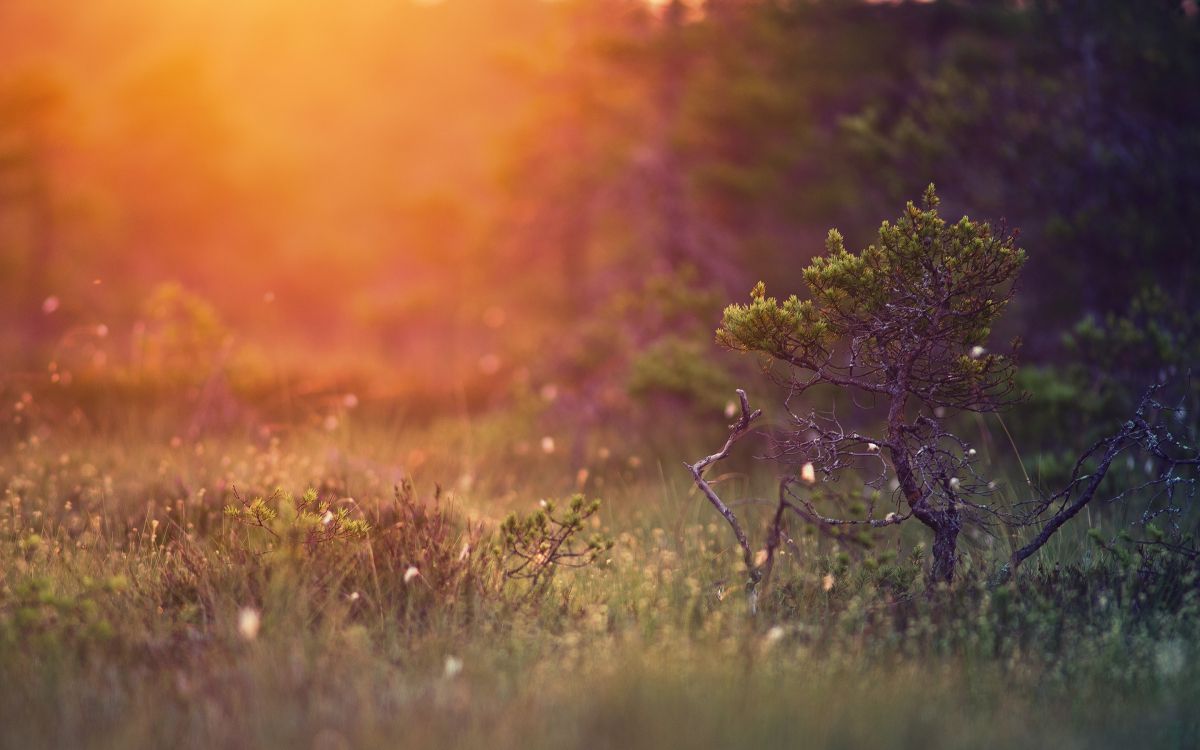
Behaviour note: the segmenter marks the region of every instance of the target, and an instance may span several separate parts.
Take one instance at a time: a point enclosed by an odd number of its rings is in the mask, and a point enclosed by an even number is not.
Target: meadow
[[[0,0],[0,748],[846,748],[1200,748],[1200,254],[1200,2],[1192,0],[297,0]]]
[[[970,563],[953,587],[924,584],[919,536],[894,536],[863,559],[799,531],[756,615],[750,616],[729,531],[693,488],[676,455],[636,455],[599,445],[590,452],[586,476],[537,439],[525,450],[510,437],[536,425],[515,415],[446,420],[408,428],[402,420],[374,420],[365,404],[342,410],[338,423],[301,424],[283,434],[184,440],[129,431],[93,438],[66,430],[33,430],[11,443],[0,466],[4,497],[0,616],[0,743],[7,747],[848,747],[1189,747],[1197,743],[1198,586],[1195,565],[1169,554],[1123,559],[1092,544],[1083,529],[1072,529],[1005,586],[988,585],[987,572],[1004,557],[997,540],[969,548]],[[603,496],[602,508],[586,525],[614,541],[591,566],[554,570],[543,586],[505,577],[495,551],[504,512],[536,513],[547,489]],[[339,518],[280,515],[263,530],[226,511],[263,496],[274,507],[302,504],[309,487]],[[723,477],[721,486],[770,484],[750,467]]]

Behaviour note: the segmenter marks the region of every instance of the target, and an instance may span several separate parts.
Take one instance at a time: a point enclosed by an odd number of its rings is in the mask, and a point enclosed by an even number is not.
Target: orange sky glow
[[[0,122],[0,142],[32,155],[30,169],[9,180],[35,185],[41,211],[19,205],[0,212],[0,228],[14,239],[3,249],[13,278],[38,276],[58,302],[55,321],[136,321],[153,289],[171,281],[211,303],[243,336],[362,351],[429,350],[445,331],[422,331],[413,321],[445,314],[474,320],[508,302],[512,290],[497,290],[480,274],[502,243],[497,228],[545,207],[554,197],[514,182],[529,147],[569,126],[577,106],[555,81],[570,62],[578,23],[568,4],[517,0],[456,0],[436,4],[374,0],[343,4],[301,0],[213,3],[200,0],[117,0],[81,4],[70,0],[10,0],[0,5],[0,94],[19,115]],[[485,342],[462,356],[470,360],[489,353]],[[636,3],[616,3],[624,13],[637,13]]]

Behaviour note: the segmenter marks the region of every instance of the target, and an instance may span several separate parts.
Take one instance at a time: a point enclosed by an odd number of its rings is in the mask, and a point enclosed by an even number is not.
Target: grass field
[[[645,456],[595,449],[585,476],[533,438],[530,450],[512,450],[512,423],[373,429],[350,419],[291,430],[284,435],[190,441],[137,434],[89,438],[66,430],[15,437],[0,462],[4,498],[0,529],[0,745],[7,747],[457,747],[1186,748],[1200,744],[1197,575],[1194,567],[1165,556],[1123,562],[1088,545],[1075,529],[1028,564],[1014,583],[989,589],[985,578],[1002,551],[986,540],[968,548],[962,576],[952,589],[925,590],[918,535],[893,539],[861,560],[798,533],[757,615],[750,617],[728,529],[693,490],[677,455]],[[615,543],[589,567],[557,570],[544,587],[502,577],[495,529],[506,511],[536,512],[539,499],[579,487],[605,501],[585,531],[606,533]],[[304,520],[283,510],[262,529],[227,511],[262,495],[277,511],[311,486],[338,516]],[[758,478],[733,475],[724,486],[750,488]],[[295,495],[272,503],[276,486]]]
[[[0,0],[0,750],[475,748],[486,750],[690,748],[1200,750],[1200,0],[122,0]]]

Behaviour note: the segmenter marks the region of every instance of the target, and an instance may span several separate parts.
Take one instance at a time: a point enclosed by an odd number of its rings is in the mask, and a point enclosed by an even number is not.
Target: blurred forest
[[[1024,378],[1037,384],[1041,420],[1024,422],[1030,436],[1050,422],[1069,435],[1073,410],[1123,408],[1133,389],[1198,360],[1196,220],[1200,215],[1200,25],[1194,1],[1040,0],[869,3],[846,0],[561,0],[356,1],[2,0],[0,4],[0,317],[0,349],[9,389],[185,384],[196,399],[293,385],[299,394],[354,382],[361,397],[439,404],[493,405],[524,396],[555,402],[583,425],[648,399],[720,409],[739,363],[716,352],[710,339],[722,307],[759,280],[790,291],[831,225],[861,248],[899,204],[937,182],[946,214],[1006,220],[1031,258],[1002,335],[1023,337]]]

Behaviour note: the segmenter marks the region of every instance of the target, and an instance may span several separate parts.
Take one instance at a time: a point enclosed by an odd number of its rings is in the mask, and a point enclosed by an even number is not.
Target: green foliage
[[[22,578],[0,598],[0,648],[15,648],[24,643],[53,652],[65,648],[80,649],[105,646],[117,635],[105,605],[113,596],[127,589],[129,585],[127,577],[115,575],[99,581],[85,575],[68,590],[51,576],[36,575]]]
[[[1073,362],[1022,369],[1019,376],[1022,387],[1032,395],[1028,405],[1017,412],[1011,427],[1019,445],[1055,476],[1070,466],[1071,455],[1094,440],[1106,427],[1126,417],[1143,391],[1154,383],[1167,383],[1178,407],[1173,416],[1178,428],[1195,431],[1199,424],[1200,384],[1193,369],[1200,361],[1200,313],[1178,304],[1159,287],[1149,287],[1136,294],[1122,311],[1086,316],[1063,338],[1064,348],[1072,356]]]
[[[803,300],[794,295],[782,302],[766,295],[762,282],[752,291],[750,303],[727,306],[716,340],[724,346],[738,351],[757,352],[796,367],[825,372],[836,344],[849,345],[854,368],[867,374],[872,385],[895,380],[900,369],[917,369],[908,386],[929,403],[961,402],[983,397],[1011,368],[1010,358],[981,350],[993,325],[1010,300],[1012,284],[1026,258],[1011,236],[995,233],[990,225],[964,218],[950,225],[938,215],[938,198],[931,184],[920,208],[910,202],[898,221],[881,225],[877,242],[858,254],[847,252],[840,232],[829,231],[825,257],[818,257],[803,271],[810,298]]]
[[[1110,397],[1120,393],[1131,394],[1151,383],[1182,376],[1200,361],[1200,313],[1194,308],[1179,304],[1158,285],[1141,289],[1124,310],[1111,312],[1102,317],[1087,315],[1065,338],[1066,345],[1094,381],[1094,389]]]
[[[216,309],[202,296],[186,289],[178,283],[166,283],[156,287],[143,305],[144,325],[136,333],[135,346],[138,366],[162,379],[178,379],[187,382],[202,380],[219,365],[218,359],[222,348],[227,345],[230,335],[221,321]]]
[[[721,409],[725,403],[720,396],[733,390],[733,382],[727,370],[706,356],[707,345],[697,340],[667,336],[655,342],[635,357],[632,363],[628,386],[631,395],[642,397],[665,394],[683,398],[686,402],[710,409]]]
[[[591,533],[586,539],[582,537],[585,526],[597,513],[602,502],[598,499],[588,501],[578,493],[569,499],[566,512],[559,514],[557,504],[548,500],[542,501],[540,510],[528,515],[510,514],[500,526],[498,552],[506,579],[530,580],[531,591],[561,567],[586,567],[598,561],[601,556],[613,547],[614,541],[602,532]]]
[[[784,353],[794,346],[814,349],[830,341],[832,334],[812,300],[801,301],[796,295],[790,296],[781,306],[774,297],[766,297],[765,283],[759,282],[752,291],[750,305],[731,305],[725,309],[722,326],[717,332],[717,342],[734,350]]]
[[[332,501],[320,498],[316,490],[311,488],[298,498],[280,487],[268,498],[257,497],[247,502],[242,500],[240,506],[227,505],[223,514],[245,528],[261,532],[247,540],[251,551],[264,551],[278,549],[311,553],[324,546],[339,542],[365,538],[371,527],[365,520],[353,517],[347,506],[335,506]]]
[[[940,17],[937,11],[892,20],[909,29],[901,60],[860,90],[856,110],[840,115],[838,139],[851,182],[872,187],[894,200],[915,188],[914,179],[933,174],[960,187],[963,200],[985,211],[1021,216],[1024,235],[1030,246],[1055,248],[1036,257],[1025,285],[1032,334],[1041,346],[1054,347],[1059,330],[1077,319],[1080,307],[1102,313],[1116,309],[1150,281],[1168,282],[1178,303],[1195,293],[1197,277],[1188,255],[1197,200],[1195,162],[1200,149],[1194,100],[1180,108],[1175,92],[1195,88],[1200,80],[1200,27],[1173,2],[1130,5],[1119,0],[1095,0],[1086,3],[962,4]]]

